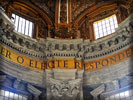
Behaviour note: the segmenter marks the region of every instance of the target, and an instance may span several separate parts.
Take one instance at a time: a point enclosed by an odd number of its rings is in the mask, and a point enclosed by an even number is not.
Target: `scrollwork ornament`
[[[62,80],[64,81],[56,80],[51,78],[49,81],[51,93],[51,99],[49,100],[79,100],[80,88],[80,79],[72,80]]]

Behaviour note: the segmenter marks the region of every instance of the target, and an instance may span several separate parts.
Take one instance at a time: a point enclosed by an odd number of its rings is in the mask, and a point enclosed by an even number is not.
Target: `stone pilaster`
[[[46,96],[47,100],[50,100],[50,89],[49,86],[48,88],[49,84],[48,80],[53,77],[53,72],[49,70],[45,70],[46,84],[45,82],[46,86]]]
[[[84,71],[82,69],[81,71],[77,71],[76,76],[77,79],[81,79],[81,84],[80,82],[81,87],[83,86],[83,75]],[[80,100],[83,100],[83,88],[81,88],[80,89]]]

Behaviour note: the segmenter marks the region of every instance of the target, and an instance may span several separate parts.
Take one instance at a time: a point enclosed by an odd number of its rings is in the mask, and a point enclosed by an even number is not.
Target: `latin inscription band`
[[[93,71],[96,70],[108,67],[112,65],[118,64],[119,63],[127,59],[132,56],[133,56],[132,51],[133,51],[133,47],[127,49],[118,53],[99,59],[92,61],[81,62],[80,60],[78,61],[73,58],[67,58],[69,59],[65,58],[67,59],[60,58],[52,60],[48,59],[47,61],[34,59],[23,55],[15,52],[1,45],[0,46],[0,56],[4,57],[10,61],[15,62],[13,63],[19,64],[25,67],[27,67],[33,69],[44,71],[45,69],[49,69],[50,70],[54,68],[59,69],[57,68],[64,69],[70,69],[85,70],[85,72]]]

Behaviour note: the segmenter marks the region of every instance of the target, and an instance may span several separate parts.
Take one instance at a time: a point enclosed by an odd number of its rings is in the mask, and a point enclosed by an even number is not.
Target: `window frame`
[[[132,89],[127,90],[127,89],[123,91],[118,91],[111,94],[110,92],[110,95],[105,96],[104,99],[107,100],[115,100],[113,99],[118,100],[124,100],[122,99],[126,100],[129,99],[127,100],[131,100],[132,94],[133,89],[132,91]]]
[[[119,25],[119,20],[118,17],[116,13],[114,13],[107,16],[104,16],[103,18],[101,18],[92,22],[93,40],[97,40],[108,36],[115,32],[116,27],[114,28],[114,32],[112,32],[112,30],[110,29],[111,32],[109,34],[107,33],[107,35],[104,36],[104,34],[102,34],[103,36],[100,37],[100,36],[97,39],[95,34],[94,23],[98,23],[98,22],[101,22],[101,25],[103,20],[105,21],[107,19],[110,20],[109,18],[111,17],[116,16],[116,20],[117,20],[117,25]],[[110,27],[109,28],[111,28],[111,25],[109,24]],[[105,25],[105,27],[108,27]],[[105,23],[106,23],[106,22]],[[110,23],[110,22],[109,22]],[[99,27],[98,27],[99,28]],[[118,27],[117,27],[118,28]],[[106,29],[107,29],[107,28]],[[106,30],[107,31],[107,30]],[[99,31],[98,31],[99,32]],[[100,34],[99,35],[100,35]]]
[[[12,14],[18,15],[20,17],[24,18],[24,19],[29,21],[33,23],[33,25],[32,30],[33,28],[32,33],[32,37],[30,38],[36,38],[36,33],[37,29],[36,28],[37,26],[35,18],[33,18],[29,16],[24,13],[20,12],[16,10],[12,10],[11,14],[10,15],[10,20],[12,18]],[[28,35],[23,34],[23,35],[28,36]],[[29,37],[30,37],[30,36],[29,35]]]
[[[16,96],[17,98],[17,100],[28,100],[28,95],[21,93],[20,93],[16,91],[15,93],[15,91],[2,88],[0,88],[0,98],[3,98],[3,100],[7,99],[11,99],[16,100]],[[12,95],[11,96],[11,94],[12,94]]]
[[[16,31],[24,35],[31,37],[33,37],[34,31],[34,23],[30,20],[27,19],[22,16],[17,15],[19,14],[12,13],[12,16],[11,20],[13,20],[15,21],[12,21],[16,24],[19,24],[17,25],[15,25],[17,29],[15,29]],[[24,23],[23,25],[20,21],[22,21],[22,19]],[[16,20],[12,19],[13,17],[14,14],[15,19]],[[17,23],[14,22],[19,21]],[[16,19],[17,18],[19,19]],[[27,26],[27,24],[28,24],[28,25]],[[21,26],[20,27],[20,25],[21,25]],[[22,26],[23,26],[23,27],[22,28]],[[28,28],[28,29],[27,30],[27,28]],[[33,29],[30,29],[31,28]],[[23,29],[24,29],[24,30],[23,31]]]
[[[88,24],[90,36],[89,40],[90,38],[90,41],[95,41],[96,40],[94,34],[93,23],[97,21],[108,17],[114,14],[115,14],[117,19],[118,25],[121,23],[121,19],[119,15],[120,15],[119,11],[117,10],[112,11],[114,12],[110,12],[110,11],[110,7],[109,10],[107,8],[107,12],[108,10],[109,12],[108,13],[103,15],[98,15],[104,12],[106,11],[100,11],[98,12],[96,11],[93,16],[93,13],[92,15],[88,17],[88,16],[87,14],[88,20]],[[103,36],[102,38],[96,39],[98,40],[104,38]],[[94,19],[94,17],[95,17],[95,18]],[[106,36],[105,35],[105,37],[106,37]]]

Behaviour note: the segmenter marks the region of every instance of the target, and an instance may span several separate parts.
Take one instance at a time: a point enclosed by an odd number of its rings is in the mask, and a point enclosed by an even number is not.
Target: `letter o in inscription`
[[[102,66],[104,66],[108,65],[108,59],[104,59],[103,61],[102,59]]]
[[[25,61],[24,60],[23,57],[19,56],[17,58],[17,62],[21,64]]]

